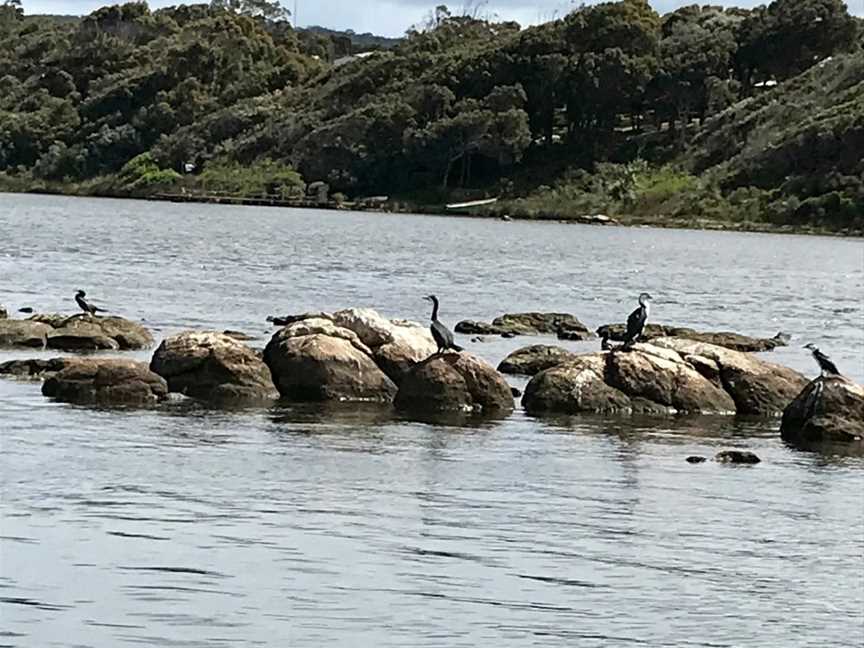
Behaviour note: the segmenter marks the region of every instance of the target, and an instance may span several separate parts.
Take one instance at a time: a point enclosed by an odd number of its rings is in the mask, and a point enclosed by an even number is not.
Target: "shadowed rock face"
[[[232,337],[222,333],[189,331],[166,338],[156,351],[150,363],[151,370],[166,379],[170,391],[184,394],[191,397],[212,402],[259,401],[278,399],[278,393],[272,380],[270,370],[254,351]]]
[[[573,315],[564,313],[552,313],[528,312],[503,315],[493,320],[491,324],[469,320],[465,320],[458,323],[454,329],[459,333],[489,335],[537,335],[542,334],[557,335],[562,338],[580,340],[594,337],[593,333]]]
[[[577,354],[571,352],[561,347],[549,345],[532,345],[512,352],[499,364],[498,369],[501,373],[511,374],[534,375],[544,370],[576,358]]]
[[[772,415],[778,413],[807,380],[790,369],[762,361],[750,355],[711,345],[674,338],[661,338],[650,344],[636,344],[631,351],[604,352],[581,355],[537,374],[527,385],[522,403],[529,413],[682,413],[727,414],[738,413]]]
[[[823,443],[851,443],[864,445],[864,387],[841,377],[820,377],[807,384],[803,389],[786,408],[783,414],[780,431],[783,439],[793,444],[806,446]]]
[[[134,350],[148,348],[153,345],[154,339],[148,330],[138,323],[118,317],[91,317],[79,315],[69,316],[44,314],[33,316],[26,320],[0,320],[0,346],[15,347],[47,348],[70,351],[118,350]]]
[[[13,360],[0,363],[0,375],[23,379],[40,380],[50,375],[53,375],[79,360],[75,358],[52,358],[50,359],[37,359]]]
[[[145,363],[116,359],[77,359],[71,364],[46,380],[42,387],[43,394],[61,401],[79,404],[151,406],[167,398],[168,390],[165,380],[149,370]]]
[[[759,352],[772,350],[779,346],[786,346],[788,337],[779,334],[771,338],[756,338],[732,332],[700,332],[693,329],[653,323],[647,323],[641,337],[642,341],[650,341],[656,338],[665,337],[687,338],[693,341],[711,344],[742,352]],[[614,341],[622,342],[625,338],[626,324],[620,323],[604,325],[598,328],[596,332],[601,337],[605,336]]]
[[[7,310],[2,306],[4,305],[0,304],[0,319],[6,319],[8,316]]]
[[[504,377],[485,361],[468,352],[438,354],[412,367],[404,377],[394,403],[399,410],[411,412],[444,412],[451,411],[481,413],[490,415],[509,414],[514,409],[512,392]]]

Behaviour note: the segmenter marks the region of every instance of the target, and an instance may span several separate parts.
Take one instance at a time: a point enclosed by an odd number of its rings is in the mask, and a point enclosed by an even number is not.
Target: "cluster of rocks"
[[[514,398],[505,379],[487,362],[469,353],[435,354],[437,347],[427,327],[402,320],[389,320],[370,309],[348,309],[334,313],[317,313],[281,319],[289,322],[274,334],[262,354],[245,345],[234,332],[187,331],[168,337],[159,346],[149,364],[97,357],[10,361],[0,365],[0,374],[45,379],[42,392],[59,400],[81,403],[139,405],[158,403],[172,392],[217,404],[270,401],[280,398],[292,401],[362,401],[394,404],[399,410],[495,414],[512,412]],[[93,318],[93,325],[111,332],[117,318]],[[55,330],[64,330],[78,323],[69,323]],[[29,324],[43,324],[43,316]]]
[[[153,345],[154,340],[150,332],[142,325],[120,317],[94,317],[83,314],[70,316],[57,314],[41,314],[23,320],[4,318],[0,319],[0,347],[43,348],[66,351],[136,350],[148,348]]]
[[[636,343],[630,351],[597,352],[564,358],[564,362],[538,372],[527,385],[522,404],[529,413],[680,413],[776,415],[808,384],[806,378],[794,370],[758,359],[753,355],[683,338],[658,338],[649,343]]]
[[[715,345],[742,352],[760,352],[769,351],[780,346],[787,346],[790,337],[779,332],[772,338],[761,338],[748,336],[732,332],[703,332],[688,328],[661,324],[647,323],[640,339],[646,341],[664,337],[677,337]],[[622,323],[601,325],[596,331],[598,336],[614,341],[623,342],[625,338],[626,325]]]
[[[513,409],[513,393],[501,373],[531,375],[521,402],[528,414],[738,414],[771,416],[783,413],[781,435],[795,444],[815,444],[827,441],[864,444],[864,388],[838,376],[809,381],[800,373],[745,352],[683,336],[661,336],[628,349],[579,354],[552,345],[534,345],[512,352],[496,369],[469,352],[436,354],[436,345],[426,326],[401,320],[388,320],[372,309],[351,309],[272,319],[281,326],[261,352],[247,346],[238,332],[186,331],[164,339],[148,363],[95,356],[10,361],[0,364],[0,374],[43,380],[43,394],[60,400],[81,403],[142,406],[159,403],[174,393],[213,403],[269,402],[279,398],[290,401],[359,401],[391,404],[404,412],[509,414]],[[0,319],[0,343],[73,350],[138,349],[152,345],[153,338],[142,325],[115,317],[38,315],[26,320]],[[520,314],[517,320],[522,331],[576,326],[571,319],[544,319],[545,314]],[[716,457],[718,461],[746,463],[747,459]]]
[[[526,313],[505,314],[488,323],[469,320],[459,321],[454,330],[459,333],[485,335],[499,335],[503,337],[514,337],[520,335],[555,335],[561,339],[574,340],[584,340],[593,338],[594,334],[581,322],[574,315],[563,313],[526,312]]]

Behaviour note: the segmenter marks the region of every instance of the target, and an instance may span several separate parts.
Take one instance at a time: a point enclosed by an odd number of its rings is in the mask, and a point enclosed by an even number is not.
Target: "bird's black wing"
[[[432,321],[430,328],[432,335],[440,349],[446,349],[453,348],[454,344],[454,339],[453,335],[447,327],[438,321]]]
[[[627,320],[627,332],[625,338],[625,342],[629,343],[635,341],[642,332],[647,319],[647,312],[641,307],[639,307],[630,314]]]
[[[836,365],[829,358],[829,357],[820,351],[816,350],[814,353],[818,363],[822,369],[828,372],[836,375],[840,375],[840,373],[837,369]]]

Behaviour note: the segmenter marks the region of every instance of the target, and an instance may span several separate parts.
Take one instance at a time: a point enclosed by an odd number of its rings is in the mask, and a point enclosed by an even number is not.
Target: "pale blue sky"
[[[337,29],[350,28],[357,32],[370,32],[390,36],[401,35],[411,25],[418,22],[437,4],[441,4],[441,0],[297,0],[299,26],[315,24]],[[498,18],[515,20],[525,25],[547,20],[557,14],[564,13],[582,3],[568,0],[489,0],[484,3],[484,11],[496,14]],[[107,4],[114,4],[109,0],[23,0],[22,5],[27,13],[84,14]],[[663,13],[684,5],[709,3],[730,6],[752,7],[769,1],[749,0],[652,0],[652,4],[658,12]],[[864,16],[864,0],[846,0],[852,12]],[[457,11],[466,3],[477,4],[477,0],[443,0],[452,10]],[[152,0],[148,3],[154,8],[179,4],[178,0]],[[294,11],[294,0],[282,0],[283,5]]]

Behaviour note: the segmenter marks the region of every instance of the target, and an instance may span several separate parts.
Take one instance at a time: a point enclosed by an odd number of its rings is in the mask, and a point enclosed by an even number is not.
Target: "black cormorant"
[[[627,320],[627,329],[623,347],[627,348],[635,342],[643,332],[649,313],[650,308],[649,303],[652,298],[650,294],[644,292],[639,295],[639,307],[631,313]]]
[[[819,366],[823,376],[830,375],[840,376],[841,375],[834,363],[812,343],[809,343],[803,347],[811,350],[813,356]]]
[[[75,295],[75,300],[79,307],[86,313],[92,316],[99,312],[107,312],[105,309],[97,307],[89,302],[85,299],[86,295],[85,291],[79,289]]]
[[[433,303],[433,310],[431,316],[431,320],[430,331],[438,347],[437,353],[439,354],[449,349],[459,352],[464,349],[454,343],[454,337],[451,331],[443,324],[437,318],[439,306],[439,301],[435,295],[431,295],[423,298]]]

